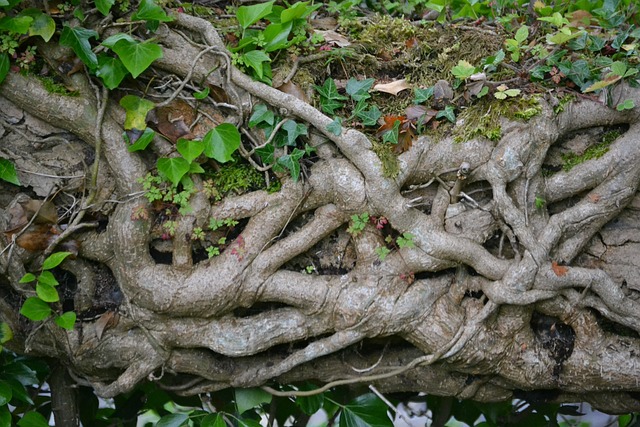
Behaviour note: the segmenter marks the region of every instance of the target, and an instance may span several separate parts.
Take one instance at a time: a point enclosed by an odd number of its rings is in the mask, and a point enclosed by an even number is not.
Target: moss
[[[56,82],[53,78],[49,77],[38,76],[38,78],[41,82],[45,89],[50,93],[58,95],[67,96],[78,96],[78,91],[71,91],[62,84]]]
[[[231,163],[222,166],[219,170],[213,173],[211,178],[220,195],[226,195],[230,193],[241,194],[251,190],[264,189],[265,183],[263,175],[248,164],[236,163]]]
[[[564,111],[565,107],[569,104],[576,100],[576,97],[573,95],[564,95],[558,99],[558,104],[555,106],[553,108],[554,113],[558,114]]]
[[[458,120],[463,123],[453,129],[454,142],[463,142],[478,137],[483,137],[493,141],[498,141],[502,136],[502,131],[500,121],[501,117],[512,119],[528,120],[539,114],[542,110],[536,97],[520,97],[510,98],[503,100],[496,100],[486,96],[459,114]]]
[[[600,143],[588,148],[584,153],[580,155],[572,153],[566,154],[562,156],[564,162],[563,169],[566,173],[574,167],[586,161],[599,158],[608,152],[610,144],[620,136],[620,132],[616,131],[612,131],[604,134]]]
[[[395,178],[399,174],[400,170],[399,162],[397,156],[393,152],[393,147],[388,144],[384,144],[373,142],[373,151],[376,153],[382,164],[383,169],[383,173],[386,178]]]

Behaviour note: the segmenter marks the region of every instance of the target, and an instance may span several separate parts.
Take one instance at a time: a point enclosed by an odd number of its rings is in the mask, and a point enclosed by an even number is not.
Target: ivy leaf
[[[256,149],[256,153],[260,158],[263,163],[263,164],[268,165],[272,164],[274,161],[274,156],[275,148],[273,144],[269,144],[264,147]]]
[[[357,113],[357,117],[361,120],[364,126],[375,126],[382,115],[382,113],[377,106],[374,106],[368,110],[363,111]]]
[[[179,153],[190,163],[199,156],[204,150],[204,145],[202,141],[194,141],[182,138],[181,137],[178,141],[176,146]]]
[[[124,78],[128,73],[127,69],[124,66],[120,59],[104,55],[100,55],[98,58],[98,67],[95,74],[102,79],[104,85],[111,90],[118,87]]]
[[[440,111],[436,114],[436,118],[440,118],[443,117],[447,118],[450,122],[455,123],[455,114],[453,106],[449,105],[445,107],[445,109]]]
[[[127,146],[127,150],[130,152],[140,151],[145,149],[152,141],[155,135],[155,133],[151,128],[147,127],[142,133],[135,141],[133,144]],[[128,144],[129,142],[129,137],[126,131],[123,133],[123,137]]]
[[[335,82],[332,78],[327,78],[322,86],[314,86],[320,96],[320,102],[321,108],[325,113],[330,114],[334,114],[335,109],[342,108],[343,104],[341,101],[349,99],[347,97],[339,94]]]
[[[288,169],[294,182],[295,182],[299,179],[300,169],[300,160],[304,155],[306,151],[296,148],[292,153],[279,157],[276,162],[277,169],[281,170],[284,168]]]
[[[219,413],[214,414],[208,414],[201,420],[200,427],[226,427],[227,425],[224,420],[223,416]]]
[[[50,303],[59,301],[59,296],[57,290],[52,286],[48,284],[39,282],[36,286],[36,292],[38,296],[42,301]]]
[[[414,103],[416,104],[420,104],[427,101],[428,100],[433,96],[434,88],[433,86],[425,89],[420,89],[418,88],[414,89]]]
[[[391,427],[394,425],[387,415],[387,408],[385,404],[373,394],[369,393],[357,398],[348,405],[344,406],[340,416],[339,427]]]
[[[95,0],[95,4],[97,9],[105,16],[110,12],[111,7],[115,4],[115,0]]]
[[[60,37],[60,45],[71,47],[80,60],[93,71],[98,66],[97,58],[94,52],[92,51],[89,39],[98,37],[98,32],[80,27],[72,28],[66,25],[65,25]]]
[[[157,161],[157,166],[158,172],[172,182],[174,186],[177,186],[180,181],[188,172],[190,168],[190,163],[185,159],[181,157],[174,158],[159,158]]]
[[[16,424],[20,427],[48,427],[49,425],[47,421],[45,420],[44,416],[37,412],[34,411],[25,413],[22,417]]]
[[[248,6],[241,6],[237,9],[236,16],[238,22],[244,30],[258,21],[271,13],[272,7],[275,1],[271,1],[265,3]]]
[[[307,415],[311,415],[317,412],[323,406],[324,400],[324,394],[317,394],[312,396],[300,397],[296,397],[295,402],[298,407]],[[307,383],[300,387],[300,390],[306,391],[316,389],[313,385]]]
[[[291,146],[295,146],[297,137],[303,135],[308,135],[307,126],[303,124],[298,123],[293,120],[287,120],[282,127],[287,133],[287,145]]]
[[[147,113],[156,106],[153,102],[140,98],[134,95],[125,95],[120,101],[120,105],[126,110],[126,116],[124,126],[125,130],[135,129],[142,130],[146,128],[146,119]]]
[[[336,136],[340,136],[340,135],[342,131],[342,122],[340,118],[336,117],[327,127],[327,131],[331,133]]]
[[[43,320],[47,318],[51,315],[51,309],[49,305],[41,299],[37,297],[29,297],[24,303],[19,313],[33,321],[39,321]]]
[[[0,407],[8,404],[11,399],[12,399],[13,395],[12,390],[10,386],[7,382],[0,380]],[[10,423],[6,425],[9,427]]]
[[[139,5],[138,9],[134,15],[132,16],[132,20],[141,20],[152,21],[169,22],[175,19],[169,16],[168,16],[164,10],[152,0],[142,0]]]
[[[258,125],[264,122],[272,126],[275,122],[275,117],[273,112],[267,108],[266,104],[259,104],[255,106],[254,111],[249,121],[249,127],[253,127]]]
[[[270,403],[272,399],[272,395],[259,388],[235,388],[235,400],[238,413],[241,414],[248,410],[259,406],[264,403]]]
[[[15,185],[21,185],[18,179],[14,164],[9,160],[0,157],[0,179],[6,181]]]
[[[207,157],[212,158],[221,163],[224,163],[232,160],[232,154],[240,147],[240,135],[237,129],[234,125],[227,123],[223,123],[208,132],[203,139],[204,147],[204,152]]]
[[[12,17],[6,16],[0,19],[0,30],[5,30],[13,33],[20,34],[26,34],[30,28],[33,18],[26,16],[20,16]]]
[[[253,50],[246,53],[242,54],[242,60],[245,64],[253,69],[256,73],[259,79],[262,79],[264,74],[263,63],[266,62],[270,62],[271,60],[268,55],[264,52],[259,50]]]
[[[153,61],[162,57],[162,48],[157,44],[149,42],[138,42],[134,40],[129,40],[124,38],[114,44],[111,48],[119,57],[123,64],[135,79],[150,66]]]
[[[73,330],[76,320],[76,313],[72,311],[64,313],[61,315],[54,318],[54,322],[59,326],[67,330]]]
[[[46,258],[43,263],[42,268],[44,270],[49,270],[55,268],[71,254],[70,252],[55,252]]]
[[[49,41],[55,32],[56,25],[54,20],[48,15],[37,9],[26,9],[19,14],[33,18],[33,21],[30,26],[28,32],[29,36],[33,36],[36,35],[41,37],[45,42]]]
[[[370,78],[359,81],[352,77],[348,81],[345,88],[346,92],[350,95],[353,100],[357,102],[361,100],[369,99],[372,96],[368,93],[376,79]]]

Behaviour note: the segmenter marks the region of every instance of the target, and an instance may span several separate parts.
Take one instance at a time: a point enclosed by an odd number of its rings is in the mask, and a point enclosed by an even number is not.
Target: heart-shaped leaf
[[[207,157],[212,158],[221,163],[224,163],[232,160],[232,154],[240,147],[240,135],[237,129],[234,125],[228,123],[224,123],[219,125],[207,133],[203,139],[204,147],[204,152]]]
[[[177,149],[180,154],[191,164],[204,150],[204,145],[202,141],[194,141],[186,139],[180,138],[177,143]]]
[[[25,10],[20,13],[21,16],[27,16],[33,19],[28,31],[29,36],[35,36],[33,35],[41,36],[45,42],[49,41],[55,32],[56,25],[53,19],[47,14],[38,9],[31,8]]]
[[[98,58],[98,67],[96,71],[96,75],[101,78],[105,86],[110,90],[118,87],[128,72],[120,60],[120,59],[104,55],[100,55]]]
[[[136,78],[149,67],[154,60],[162,57],[162,48],[157,44],[149,42],[139,42],[131,39],[123,38],[117,42],[111,48],[118,56],[128,71]]]
[[[152,0],[142,0],[139,5],[137,12],[132,16],[132,20],[139,20],[154,21],[167,22],[174,21],[172,17],[168,16],[164,10]]]
[[[152,129],[147,127],[142,134],[135,141],[135,142],[127,147],[128,151],[131,152],[140,151],[145,149],[153,139],[155,133]],[[123,135],[128,139],[126,131]]]
[[[125,95],[120,101],[120,105],[126,110],[126,116],[124,125],[124,129],[128,130],[131,129],[135,129],[142,130],[146,128],[146,117],[148,112],[155,107],[153,102],[143,99],[133,95]]]
[[[42,301],[50,303],[59,301],[59,296],[57,290],[52,286],[48,284],[42,283],[38,283],[36,286],[36,292],[38,296]]]
[[[115,3],[115,0],[95,0],[95,4],[97,9],[105,16],[110,12],[111,8]]]
[[[175,158],[162,158],[158,159],[157,164],[158,172],[172,182],[176,187],[184,175],[188,173],[190,166],[189,162],[185,159],[181,157],[177,157]]]

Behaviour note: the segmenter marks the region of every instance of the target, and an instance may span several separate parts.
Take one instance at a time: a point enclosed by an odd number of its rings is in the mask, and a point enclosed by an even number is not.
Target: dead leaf
[[[351,44],[348,39],[340,34],[333,30],[325,30],[327,31],[319,30],[315,30],[315,33],[321,34],[327,44],[331,44],[338,47],[347,47]]]
[[[566,275],[568,271],[568,267],[559,265],[556,261],[552,261],[552,269],[556,275],[560,277]]]
[[[419,42],[417,38],[415,37],[413,37],[405,41],[405,46],[408,50],[409,49],[415,48],[419,46]]]
[[[394,147],[394,151],[396,154],[400,154],[409,150],[411,147],[416,137],[413,125],[408,121],[402,125],[402,126],[398,136],[398,144]]]
[[[310,102],[304,91],[297,86],[296,84],[291,81],[289,81],[276,88],[283,92],[293,96],[307,103]]]
[[[155,118],[154,123],[158,132],[174,143],[180,138],[184,138],[191,139],[192,135],[189,127],[195,119],[195,110],[185,101],[177,99],[172,102],[167,106],[155,109]]]
[[[433,109],[428,108],[423,105],[417,105],[413,104],[408,106],[405,111],[407,120],[412,121],[417,126],[425,125],[430,121],[437,115],[438,111]]]
[[[226,92],[222,87],[216,85],[210,84],[208,86],[210,90],[209,95],[215,102],[220,103],[229,103],[229,98]]]
[[[99,341],[106,330],[110,329],[114,327],[118,324],[119,318],[119,314],[113,311],[107,311],[100,316],[96,322],[95,327],[96,335]]]
[[[383,123],[379,128],[377,131],[377,136],[381,136],[383,133],[392,129],[397,121],[403,122],[407,119],[406,116],[400,116],[386,115],[388,116],[383,116]]]
[[[401,80],[396,80],[392,82],[384,84],[377,84],[372,89],[377,91],[391,94],[397,96],[399,92],[404,90],[412,88],[405,79],[399,79]]]
[[[310,23],[314,29],[325,30],[334,30],[337,28],[338,24],[337,20],[333,17],[327,16],[329,17],[318,18],[310,20]]]

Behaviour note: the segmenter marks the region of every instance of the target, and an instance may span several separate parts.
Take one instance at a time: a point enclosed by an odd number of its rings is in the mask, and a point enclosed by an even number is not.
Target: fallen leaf
[[[568,271],[568,267],[559,265],[556,261],[552,261],[552,269],[556,275],[560,277],[566,275]]]
[[[208,86],[210,90],[209,96],[216,102],[221,103],[229,103],[229,98],[225,90],[221,87],[216,85],[210,84]]]
[[[347,47],[351,44],[348,39],[340,34],[333,30],[325,30],[327,31],[319,30],[315,30],[314,32],[322,35],[326,43],[331,44],[338,47]]]
[[[192,135],[189,126],[195,119],[195,111],[187,102],[178,99],[172,102],[167,106],[155,109],[155,118],[154,123],[158,132],[175,144],[179,138],[191,139]]]
[[[299,88],[296,84],[291,81],[289,81],[276,88],[283,92],[293,96],[309,104],[309,99],[303,90]]]
[[[405,112],[407,120],[414,122],[418,126],[424,125],[426,124],[437,115],[438,110],[431,109],[423,105],[418,105],[412,104],[406,108]]]
[[[388,116],[383,116],[383,124],[381,125],[377,131],[377,135],[379,136],[383,133],[392,129],[397,121],[403,122],[407,119],[406,116],[400,116],[386,115]]]
[[[333,17],[322,17],[324,18],[310,19],[310,23],[314,29],[327,30],[334,30],[337,28],[338,24],[337,20]]]
[[[410,49],[415,48],[419,46],[419,42],[417,38],[415,37],[413,37],[405,41],[405,45],[407,49]]]
[[[99,341],[103,335],[105,331],[114,327],[118,324],[119,318],[119,314],[113,311],[107,311],[97,319],[95,326],[96,335]]]
[[[398,144],[394,147],[394,151],[396,154],[400,154],[409,150],[411,147],[416,137],[412,123],[407,121],[407,122],[403,124],[398,137]]]
[[[411,86],[407,83],[406,79],[399,79],[401,80],[396,80],[392,82],[384,84],[377,84],[372,89],[377,91],[391,94],[397,96],[399,92],[411,88]]]

